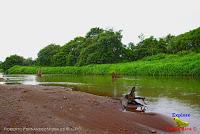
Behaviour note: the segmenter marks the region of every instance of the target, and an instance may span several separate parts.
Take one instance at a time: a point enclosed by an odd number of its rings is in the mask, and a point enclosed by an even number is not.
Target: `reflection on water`
[[[132,86],[137,86],[136,92],[138,96],[145,96],[148,100],[148,111],[153,111],[162,113],[171,116],[172,113],[180,113],[191,114],[191,118],[182,118],[182,119],[191,123],[191,127],[199,127],[200,130],[200,124],[198,120],[200,117],[200,80],[191,78],[169,77],[141,77],[125,76],[116,80],[112,80],[111,76],[96,76],[90,75],[92,76],[74,75],[45,75],[42,77],[37,77],[34,75],[6,75],[7,80],[0,84],[7,84],[16,83],[36,85],[40,84],[43,85],[56,85],[69,87],[75,90],[77,90],[103,96],[119,97],[123,94],[127,92]]]

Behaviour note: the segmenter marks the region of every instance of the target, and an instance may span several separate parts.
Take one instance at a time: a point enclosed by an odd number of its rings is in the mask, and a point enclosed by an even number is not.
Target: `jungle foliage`
[[[180,52],[200,52],[200,28],[191,31],[177,36],[170,35],[170,34],[165,37],[161,38],[156,38],[152,36],[148,38],[144,38],[144,36],[139,36],[140,42],[136,44],[131,42],[128,44],[123,44],[121,40],[122,38],[121,31],[106,30],[96,27],[98,28],[93,28],[83,37],[77,37],[62,46],[54,45],[50,44],[50,45],[44,48],[38,53],[38,57],[37,62],[38,60],[39,65],[54,66],[80,66],[92,64],[101,64],[116,63],[134,61],[141,59],[148,56],[156,55],[161,53],[170,54],[174,54]]]
[[[170,34],[165,37],[161,38],[156,38],[152,36],[147,38],[142,35],[139,36],[140,42],[136,44],[131,42],[128,44],[122,44],[122,36],[121,31],[114,31],[111,29],[106,30],[98,27],[90,29],[84,37],[77,37],[62,46],[54,44],[51,44],[40,50],[38,54],[38,58],[35,61],[29,58],[27,59],[17,55],[13,55],[9,57],[7,57],[5,61],[0,65],[5,71],[15,65],[24,65],[29,66],[33,65],[40,66],[83,66],[93,64],[105,64],[120,63],[134,61],[150,56],[161,54],[172,54],[181,53],[200,52],[200,27],[191,31],[185,33],[177,36],[170,35]]]
[[[8,73],[13,74],[35,74],[39,68],[45,74],[81,74],[86,75],[84,74],[98,75],[113,74],[111,73],[116,72],[117,74],[130,75],[141,75],[162,76],[189,76],[187,75],[194,76],[200,76],[200,53],[189,53],[189,54],[179,52],[181,53],[173,54],[160,54],[152,56],[146,57],[141,60],[136,61],[132,62],[121,63],[111,64],[90,65],[79,67],[75,66],[55,67],[51,67],[29,66],[15,66],[9,69],[8,68]]]
[[[16,55],[12,55],[8,57],[7,57],[5,61],[1,63],[0,64],[0,69],[3,69],[5,71],[12,67],[16,65],[19,65],[30,66],[35,64],[35,61],[32,60],[32,58],[28,58],[26,59],[21,56]]]

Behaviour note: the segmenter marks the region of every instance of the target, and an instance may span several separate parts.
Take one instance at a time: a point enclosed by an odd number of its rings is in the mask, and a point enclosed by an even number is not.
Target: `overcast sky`
[[[54,43],[62,45],[77,36],[84,36],[89,29],[93,27],[112,28],[115,30],[123,30],[123,43],[134,42],[138,42],[138,36],[142,33],[147,37],[151,35],[158,37],[162,37],[170,33],[176,35],[191,30],[200,26],[200,0],[0,0],[0,61],[4,61],[6,57],[13,54],[17,54],[26,57],[31,57],[36,58],[39,50],[51,43]]]

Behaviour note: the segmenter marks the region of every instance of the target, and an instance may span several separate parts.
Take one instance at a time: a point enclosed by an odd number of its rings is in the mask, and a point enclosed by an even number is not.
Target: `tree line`
[[[0,62],[0,68],[3,68],[4,71],[15,65],[24,65],[29,66],[33,65],[42,66],[80,66],[92,64],[99,64],[116,63],[134,61],[141,59],[145,57],[155,55],[160,53],[173,54],[181,52],[200,52],[200,27],[191,31],[185,33],[177,36],[170,35],[170,34],[165,37],[161,38],[156,38],[152,36],[145,39],[144,35],[139,35],[140,42],[136,44],[131,42],[128,44],[122,44],[122,36],[121,31],[114,31],[111,29],[107,30],[100,28],[96,27],[91,29],[84,37],[77,37],[62,46],[54,44],[49,45],[39,51],[38,56],[36,60],[32,60],[31,58],[26,59],[21,56],[16,55],[12,55],[6,58],[5,62]]]

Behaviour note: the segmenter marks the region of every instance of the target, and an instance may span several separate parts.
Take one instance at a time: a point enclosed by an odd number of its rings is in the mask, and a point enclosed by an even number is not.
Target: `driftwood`
[[[135,94],[135,88],[134,86],[128,94],[124,94],[122,98],[121,99],[122,108],[123,110],[134,111],[132,112],[136,111],[135,112],[139,111],[140,112],[144,112],[146,110],[146,106],[142,104],[137,102],[136,99],[140,99],[143,100],[144,104],[146,103],[144,101],[145,97],[136,97]],[[142,110],[136,110],[139,106],[141,109]]]

